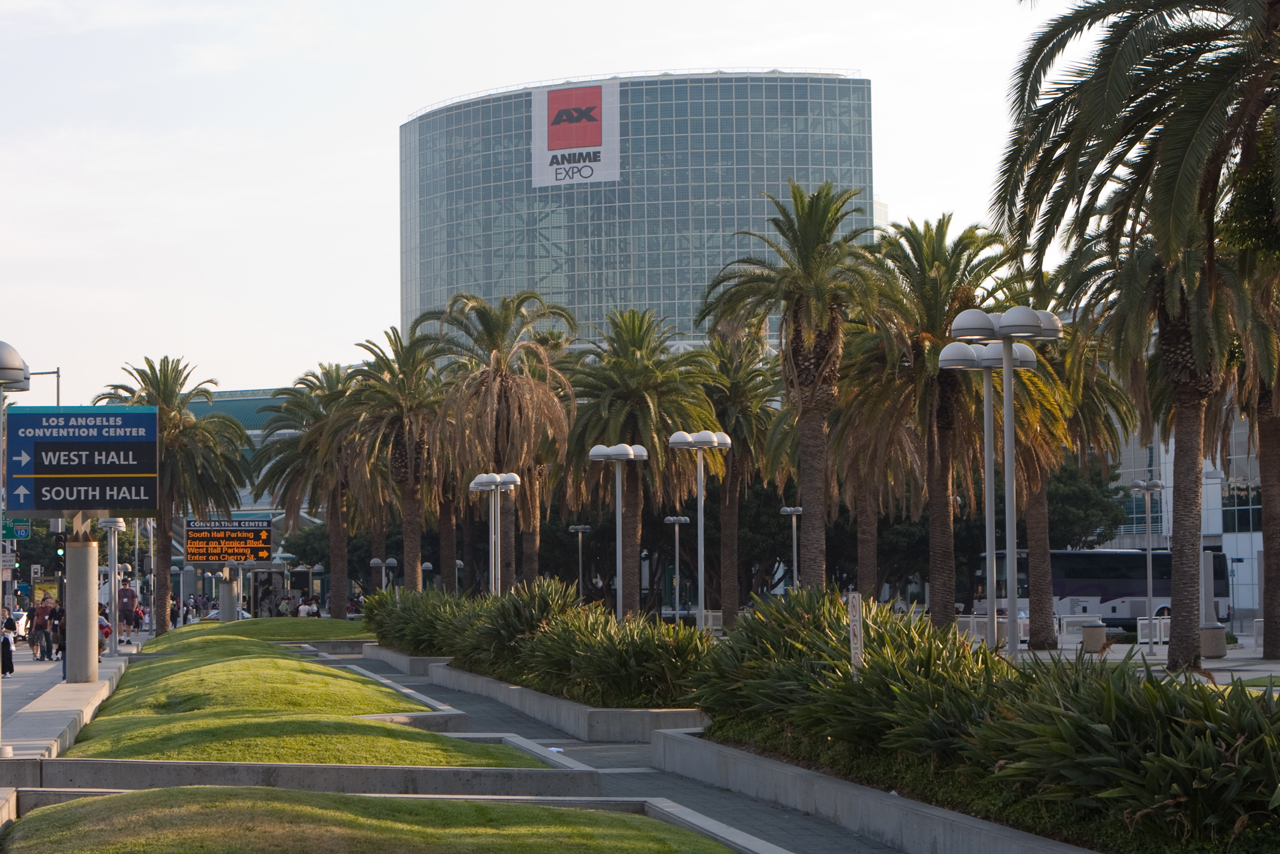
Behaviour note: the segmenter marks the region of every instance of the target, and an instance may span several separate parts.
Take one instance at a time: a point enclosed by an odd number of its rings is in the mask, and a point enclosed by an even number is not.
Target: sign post
[[[157,408],[140,406],[93,406],[89,407],[12,407],[6,412],[5,488],[6,506],[25,518],[73,519],[66,555],[67,682],[72,683],[97,682],[97,547],[90,530],[90,517],[154,515],[158,508],[158,439]]]
[[[857,591],[850,594],[848,603],[850,644],[851,650],[851,660],[855,676],[862,669],[864,646],[863,623],[861,595]]]

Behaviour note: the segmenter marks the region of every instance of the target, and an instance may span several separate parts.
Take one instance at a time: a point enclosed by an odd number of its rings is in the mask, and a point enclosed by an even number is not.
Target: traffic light
[[[66,537],[65,533],[54,533],[54,569],[57,574],[61,575],[65,570],[66,541]]]

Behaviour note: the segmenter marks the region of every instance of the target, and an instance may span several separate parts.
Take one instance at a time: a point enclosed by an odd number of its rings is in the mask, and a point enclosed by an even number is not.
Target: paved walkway
[[[1280,661],[1264,661],[1261,656],[1261,650],[1255,647],[1252,636],[1243,636],[1239,649],[1228,649],[1226,657],[1221,659],[1202,659],[1202,670],[1212,673],[1219,684],[1225,684],[1235,678],[1247,680],[1274,675],[1280,685]],[[1153,653],[1147,645],[1125,645],[1117,644],[1108,648],[1103,657],[1109,661],[1118,661],[1132,651],[1138,663],[1148,660],[1154,665],[1162,667],[1167,660],[1168,645],[1155,644]],[[1078,644],[1064,648],[1062,652],[1070,656],[1075,654]],[[1034,653],[1045,658],[1051,653]],[[1022,654],[1027,655],[1028,651],[1024,650]]]
[[[15,671],[13,678],[0,680],[0,738],[2,738],[3,725],[8,723],[15,714],[62,681],[62,661],[41,662],[33,661],[27,647],[23,645],[16,650],[14,663]]]
[[[602,771],[602,794],[611,797],[662,797],[797,854],[859,854],[894,851],[823,819],[717,788],[670,773],[657,771],[650,766],[651,749],[648,744],[614,744],[584,743],[489,698],[436,686],[424,677],[404,675],[386,663],[353,656],[340,656],[323,662],[336,665],[355,664],[469,714],[469,729],[474,732],[510,732],[562,750],[568,756]]]

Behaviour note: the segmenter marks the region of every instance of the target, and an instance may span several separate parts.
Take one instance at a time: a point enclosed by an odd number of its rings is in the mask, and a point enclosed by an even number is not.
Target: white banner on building
[[[620,135],[619,86],[617,81],[536,90],[532,93],[532,187],[541,187],[618,180],[620,171]]]

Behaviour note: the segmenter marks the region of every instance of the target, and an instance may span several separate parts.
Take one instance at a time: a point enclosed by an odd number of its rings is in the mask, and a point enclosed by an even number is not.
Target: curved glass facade
[[[671,321],[685,338],[698,337],[694,322],[707,282],[727,262],[759,247],[737,231],[765,231],[771,206],[761,193],[784,194],[789,177],[812,189],[824,181],[861,191],[855,226],[871,226],[873,197],[870,81],[840,76],[772,73],[634,77],[568,84],[558,90],[526,89],[476,98],[430,110],[401,126],[402,324],[407,327],[422,311],[442,308],[454,292],[470,292],[492,299],[528,288],[574,310],[588,339],[611,308],[652,308]],[[557,147],[558,124],[577,122],[588,131],[598,115],[603,122],[615,121],[618,180],[590,181],[535,188],[534,152]],[[592,152],[552,157],[550,162],[591,163]],[[591,107],[556,99],[565,93],[586,92]],[[553,127],[534,134],[534,115]],[[608,160],[611,130],[606,125],[603,143]]]

